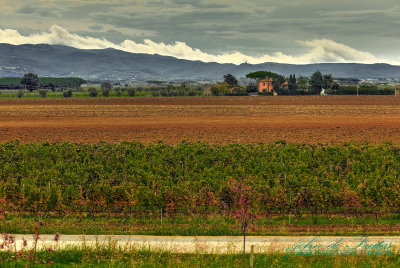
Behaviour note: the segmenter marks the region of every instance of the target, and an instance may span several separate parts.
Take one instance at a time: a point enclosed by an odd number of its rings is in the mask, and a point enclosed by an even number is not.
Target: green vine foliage
[[[233,196],[227,187],[229,177],[244,181],[259,195],[260,211],[300,213],[306,211],[321,213],[328,211],[350,211],[355,209],[380,213],[398,212],[400,207],[400,146],[387,143],[378,145],[349,143],[338,145],[327,145],[287,144],[283,142],[253,145],[247,144],[213,145],[201,142],[193,143],[183,142],[175,146],[168,145],[161,142],[147,145],[136,142],[86,144],[66,143],[38,143],[22,144],[17,141],[0,144],[0,210],[41,211],[57,211],[61,213],[72,211],[105,212],[116,212],[127,213],[140,210],[147,211],[177,211],[200,212],[206,210],[216,210],[231,213]]]

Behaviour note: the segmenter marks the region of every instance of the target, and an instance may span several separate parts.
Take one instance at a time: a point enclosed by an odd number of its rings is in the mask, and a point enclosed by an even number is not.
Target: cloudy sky
[[[111,47],[131,52],[158,54],[193,60],[239,63],[258,63],[270,61],[288,63],[342,62],[360,62],[364,63],[383,62],[400,65],[400,0],[337,0],[333,1],[309,0],[147,0],[0,0],[0,43],[21,44],[32,43],[62,44],[86,49]]]

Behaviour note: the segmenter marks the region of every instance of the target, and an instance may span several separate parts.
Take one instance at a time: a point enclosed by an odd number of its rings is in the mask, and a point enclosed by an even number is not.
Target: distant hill
[[[135,79],[141,81],[162,79],[169,80],[191,79],[196,80],[210,80],[221,79],[224,74],[230,73],[241,78],[251,71],[266,70],[286,75],[292,74],[309,76],[318,69],[323,73],[330,73],[337,77],[350,78],[400,78],[400,67],[387,64],[326,63],[302,65],[271,63],[266,63],[254,65],[248,64],[235,65],[231,64],[207,63],[199,61],[189,61],[166,56],[129,53],[113,49],[93,50],[83,50],[70,47],[55,45],[21,45],[17,46],[6,44],[0,44],[0,77],[21,76],[27,72],[34,72],[40,76],[63,77],[73,76],[91,80],[116,80]]]

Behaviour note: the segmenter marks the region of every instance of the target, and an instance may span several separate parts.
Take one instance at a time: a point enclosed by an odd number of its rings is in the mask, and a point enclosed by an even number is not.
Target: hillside
[[[41,76],[51,76],[56,77],[73,76],[88,79],[102,79],[116,80],[135,79],[141,81],[156,79],[176,80],[180,79],[209,80],[221,79],[224,74],[230,73],[238,77],[242,77],[249,72],[260,70],[267,70],[287,75],[292,74],[310,76],[314,71],[319,70],[324,73],[331,73],[337,77],[372,78],[400,78],[400,67],[387,64],[326,63],[320,64],[297,65],[273,63],[267,63],[254,65],[248,64],[235,65],[231,64],[207,63],[199,61],[191,61],[178,59],[171,57],[156,55],[129,53],[113,49],[93,50],[83,50],[70,47],[54,45],[21,45],[17,46],[6,44],[0,44],[0,77],[21,76],[27,72],[34,72]]]

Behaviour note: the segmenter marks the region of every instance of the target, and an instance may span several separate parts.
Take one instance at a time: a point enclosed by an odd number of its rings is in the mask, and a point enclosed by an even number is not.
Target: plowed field
[[[389,141],[400,143],[400,99],[392,96],[365,96],[361,97],[349,96],[311,96],[281,97],[248,97],[138,98],[70,99],[0,99],[0,141],[8,141],[18,139],[23,142],[40,141],[69,141],[95,143],[101,140],[107,142],[128,141],[155,142],[162,140],[167,143],[176,144],[182,140],[191,141],[206,141],[212,143],[247,143],[272,142],[281,139],[291,142],[322,143],[353,141],[368,141],[374,143]]]

